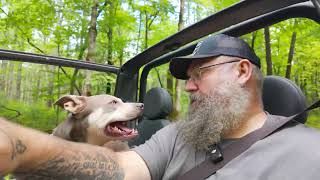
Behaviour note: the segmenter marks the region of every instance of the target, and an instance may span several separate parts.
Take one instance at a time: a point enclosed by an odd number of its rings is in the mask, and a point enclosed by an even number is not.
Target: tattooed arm
[[[117,153],[105,148],[84,144],[70,142],[26,128],[8,122],[0,118],[0,176],[13,171],[17,175],[23,175],[23,179],[60,179],[64,180],[71,179],[83,180],[92,179],[151,179],[148,169],[141,157],[132,151],[122,152]]]

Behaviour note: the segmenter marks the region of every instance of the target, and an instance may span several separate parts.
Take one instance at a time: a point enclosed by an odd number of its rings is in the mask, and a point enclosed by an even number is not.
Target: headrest
[[[263,89],[262,99],[263,98],[264,109],[271,114],[278,115],[286,116],[290,116],[298,113],[304,110],[307,106],[306,100],[305,96],[299,87],[294,84],[293,82],[288,79],[276,76],[267,76],[264,78]],[[299,117],[295,119],[304,124],[307,118],[307,114],[306,113]]]
[[[164,89],[159,87],[155,87],[155,88],[150,89],[146,94],[144,98],[144,115],[147,119],[151,120],[156,119],[162,119],[166,118],[172,110],[173,106],[173,103],[170,94]]]

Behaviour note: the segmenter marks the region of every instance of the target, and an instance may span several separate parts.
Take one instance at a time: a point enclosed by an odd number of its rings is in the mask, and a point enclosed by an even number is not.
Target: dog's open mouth
[[[138,131],[136,129],[130,128],[127,126],[127,122],[125,121],[116,121],[118,122],[113,122],[106,126],[105,131],[106,135],[109,136],[117,137],[132,138],[138,136]]]

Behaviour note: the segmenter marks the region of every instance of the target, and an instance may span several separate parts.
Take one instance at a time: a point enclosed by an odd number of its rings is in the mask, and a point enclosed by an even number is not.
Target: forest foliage
[[[216,12],[237,2],[236,0],[108,0],[31,0],[25,1],[4,0],[0,2],[0,48],[68,58],[112,65],[121,66],[128,60],[147,48],[178,31],[179,22],[186,27]],[[90,90],[90,94],[113,93],[117,75],[109,73],[78,71],[71,68],[61,68],[53,66],[0,60],[0,115],[19,123],[48,132],[64,119],[65,113],[54,105],[54,101],[66,94],[83,94]],[[295,82],[305,93],[309,104],[320,98],[320,25],[310,20],[301,18],[297,19],[290,19],[241,37],[250,44],[261,59],[263,74],[271,74],[289,78]],[[182,91],[181,97],[176,95],[182,87],[180,86],[173,87],[174,79],[168,75],[168,65],[165,64],[152,71],[148,78],[148,88],[160,86],[168,89],[174,98],[178,98],[181,107],[178,113],[183,114],[187,111],[188,103],[188,95]],[[316,127],[320,127],[320,113],[318,109],[312,113],[307,124]],[[180,8],[183,3],[183,17]],[[178,118],[175,114],[172,118]]]

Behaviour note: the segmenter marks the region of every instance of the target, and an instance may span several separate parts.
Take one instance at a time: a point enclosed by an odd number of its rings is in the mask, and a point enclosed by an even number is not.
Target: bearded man
[[[22,173],[29,173],[31,179],[121,179],[154,180],[163,179],[168,180],[175,179],[202,162],[209,157],[212,148],[219,146],[224,149],[246,135],[276,120],[280,117],[271,115],[264,111],[261,97],[263,77],[260,70],[260,60],[248,45],[241,39],[221,34],[208,37],[197,45],[192,55],[184,57],[177,57],[170,62],[170,71],[175,78],[187,80],[185,90],[190,93],[190,106],[187,118],[160,130],[145,143],[129,151],[121,152],[114,152],[108,149],[84,144],[69,142],[28,129],[21,127],[0,119],[0,176],[9,172]],[[240,180],[255,179],[319,179],[320,155],[320,136],[318,131],[301,125],[296,125],[276,132],[264,139],[259,141],[207,179],[236,179]]]

